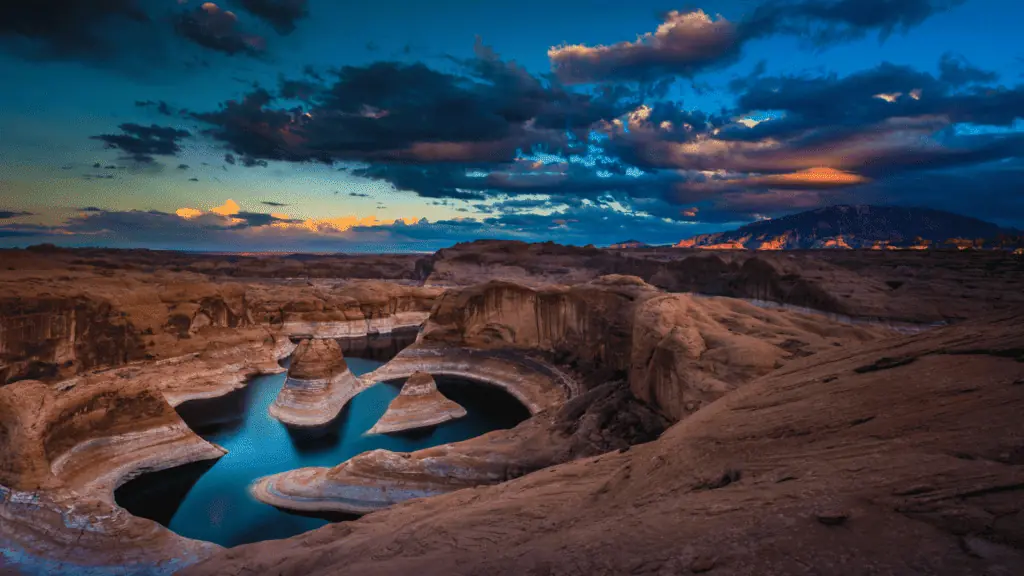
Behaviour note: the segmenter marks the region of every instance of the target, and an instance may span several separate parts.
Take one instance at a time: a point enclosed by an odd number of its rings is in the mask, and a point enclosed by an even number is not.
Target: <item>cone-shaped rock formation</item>
[[[362,384],[349,370],[337,341],[332,339],[309,339],[302,342],[296,349],[286,382],[269,410],[270,415],[288,425],[304,427],[322,426],[336,417],[348,401],[362,390]]]
[[[375,434],[383,434],[413,430],[435,426],[453,420],[464,417],[467,413],[463,407],[447,398],[438,390],[435,382],[431,375],[424,372],[416,372],[404,383],[400,395],[391,402],[386,412],[368,433]]]

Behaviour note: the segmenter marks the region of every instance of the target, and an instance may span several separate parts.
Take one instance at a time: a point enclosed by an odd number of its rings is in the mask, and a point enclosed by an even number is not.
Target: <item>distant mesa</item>
[[[641,248],[645,248],[650,246],[648,244],[637,240],[628,240],[616,243],[609,246],[610,249],[618,249]]]
[[[465,408],[444,396],[438,389],[434,380],[430,374],[417,371],[406,380],[398,397],[393,400],[384,414],[369,432],[371,434],[384,434],[409,431],[433,427],[443,423],[461,418],[467,415]]]
[[[951,249],[964,249],[1017,247],[1022,232],[1003,228],[990,222],[933,209],[886,206],[840,205],[795,214],[776,219],[755,222],[731,231],[700,235],[681,241],[674,247],[710,250],[789,250],[812,249],[873,249],[877,250],[942,248]]]

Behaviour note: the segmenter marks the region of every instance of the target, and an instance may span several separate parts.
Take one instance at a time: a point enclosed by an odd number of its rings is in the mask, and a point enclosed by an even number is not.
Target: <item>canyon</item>
[[[947,252],[707,252],[641,247],[611,249],[479,240],[422,256],[191,255],[142,251],[44,249],[3,251],[0,292],[0,568],[28,574],[380,573],[553,574],[798,573],[809,565],[836,575],[864,573],[853,557],[868,557],[881,573],[1010,574],[1024,568],[1021,458],[1024,367],[1024,263],[1012,254]],[[224,456],[225,450],[191,431],[174,407],[232,393],[255,375],[289,372],[269,413],[289,425],[314,428],[343,417],[346,402],[376,385],[420,385],[428,378],[452,377],[504,390],[531,415],[514,427],[408,452],[374,449],[327,467],[293,469],[262,478],[248,487],[254,498],[286,510],[364,516],[289,538],[228,548],[184,537],[118,506],[113,490],[142,474]],[[358,339],[413,328],[419,333],[381,367],[358,376],[347,369],[344,350],[371,346]],[[452,417],[437,401],[412,420]]]

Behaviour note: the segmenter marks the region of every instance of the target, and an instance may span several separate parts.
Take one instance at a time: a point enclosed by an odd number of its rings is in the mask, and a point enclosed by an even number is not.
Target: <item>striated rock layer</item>
[[[559,405],[578,392],[580,384],[573,376],[551,363],[520,350],[486,350],[464,347],[453,347],[420,342],[405,349],[389,362],[361,378],[367,388],[377,382],[407,378],[418,372],[463,378],[499,387],[517,399],[533,414],[548,408]]]
[[[370,434],[384,434],[428,428],[466,416],[467,412],[463,407],[447,398],[438,390],[435,382],[429,373],[416,372],[405,381],[399,395],[389,405],[387,410],[369,431]]]
[[[6,268],[0,276],[0,385],[26,379],[59,381],[90,370],[113,367],[146,360],[163,360],[208,350],[212,341],[234,346],[248,340],[247,331],[252,328],[299,337],[349,337],[392,332],[397,329],[418,327],[427,315],[441,289],[365,280],[297,281],[250,278],[243,280],[223,278],[223,269],[194,268],[210,272],[152,269],[148,258],[159,259],[158,255],[132,252],[102,252],[103,258],[81,259],[77,250],[59,251],[42,258],[27,251],[1,251]]]
[[[1024,314],[840,348],[796,360],[697,412],[646,445],[554,466],[496,486],[479,487],[402,503],[353,522],[332,525],[290,539],[237,547],[182,572],[184,576],[247,573],[317,576],[323,574],[677,574],[700,573],[743,575],[820,573],[854,576],[866,573],[964,576],[1024,573],[1024,474],[1024,421],[1019,417],[1024,409]]]
[[[288,425],[300,427],[312,427],[324,425],[337,417],[348,401],[364,389],[363,383],[351,373],[345,361],[339,343],[332,339],[309,339],[301,342],[295,350],[286,381],[269,409],[269,415]]]
[[[637,414],[655,413],[667,421],[680,420],[741,385],[797,359],[824,350],[893,335],[885,329],[839,324],[825,317],[780,310],[767,310],[739,300],[667,295],[636,278],[612,276],[579,286],[534,289],[500,281],[447,293],[433,310],[420,341],[363,380],[387,379],[419,370],[471,377],[500,386],[522,400],[535,416],[512,431],[495,432],[473,439],[401,455],[382,450],[360,455],[334,468],[314,468],[291,471],[260,479],[251,490],[257,498],[283,508],[363,513],[406,500],[471,486],[499,482],[579,456],[579,451],[563,450],[565,442],[553,430],[604,428],[621,417],[635,423],[652,420]],[[615,402],[600,402],[623,410],[598,410],[594,416],[575,406],[588,406],[607,393],[609,379],[620,382]],[[643,408],[625,410],[627,398]],[[566,409],[553,422],[551,414],[565,404]],[[635,434],[628,437],[653,439],[654,435]]]
[[[113,492],[118,486],[143,473],[223,456],[223,449],[203,440],[189,429],[173,409],[170,403],[229,392],[251,375],[278,369],[277,358],[288,354],[292,347],[286,339],[263,341],[262,332],[251,332],[249,344],[85,375],[55,384],[26,380],[0,388],[0,569],[8,564],[24,574],[170,574],[220,549],[214,544],[182,538],[152,521],[132,516],[114,503]]]

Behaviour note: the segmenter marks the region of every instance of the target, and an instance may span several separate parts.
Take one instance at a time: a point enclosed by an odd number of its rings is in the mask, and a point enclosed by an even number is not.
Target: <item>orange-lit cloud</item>
[[[866,183],[868,179],[857,174],[828,167],[817,167],[790,173],[747,178],[742,181],[750,185],[758,185],[768,187],[784,187],[791,188],[802,187],[817,188],[834,186],[838,187]]]
[[[233,199],[229,199],[222,205],[211,209],[211,212],[217,214],[224,216],[229,216],[237,214],[240,212],[240,207]]]
[[[175,213],[180,217],[185,219],[189,219],[197,217],[202,215],[204,213],[200,210],[194,209],[192,208],[184,207],[178,209]]]
[[[902,96],[902,92],[896,92],[892,93],[882,93],[874,95],[874,98],[880,99],[885,101],[889,103],[893,103]]]
[[[688,73],[716,64],[732,54],[738,43],[735,26],[720,16],[715,20],[701,9],[689,12],[672,11],[665,15],[665,21],[653,32],[638,36],[636,41],[594,46],[564,44],[552,47],[547,51],[553,70],[563,82],[573,83],[590,82],[642,71],[648,69],[672,69],[680,73]]]

